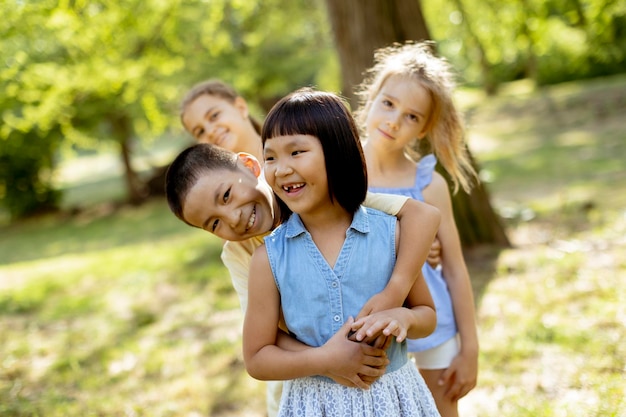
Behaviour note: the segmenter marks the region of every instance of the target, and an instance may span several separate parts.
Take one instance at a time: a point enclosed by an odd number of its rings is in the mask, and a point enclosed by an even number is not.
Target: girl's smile
[[[291,210],[300,214],[317,210],[323,204],[329,200],[329,196],[324,157],[322,146],[318,138],[308,135],[288,135],[275,137],[266,141],[264,150],[265,160],[264,170],[266,179],[276,194]]]
[[[289,194],[293,194],[296,193],[302,189],[305,185],[304,183],[297,183],[299,184],[287,185],[282,185],[281,187],[285,192]]]
[[[398,76],[392,76],[387,79],[373,102],[366,121],[367,129],[370,133],[368,140],[374,140],[381,139],[385,142],[389,140],[397,142],[397,146],[404,147],[413,140],[424,137],[426,125],[431,111],[431,100],[428,91],[412,79]]]
[[[182,118],[185,129],[190,132],[199,143],[209,143],[236,152],[243,151],[254,154],[258,152],[260,141],[248,118],[248,107],[243,99],[237,98],[232,102],[221,97],[204,94],[198,97],[187,105]]]

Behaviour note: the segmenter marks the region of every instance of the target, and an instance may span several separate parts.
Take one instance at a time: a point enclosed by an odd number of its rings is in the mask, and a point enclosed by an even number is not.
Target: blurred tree
[[[421,40],[428,39],[428,30],[421,11],[420,1],[396,0],[346,0],[339,2],[331,0],[326,0],[330,19],[333,24],[335,40],[341,59],[342,67],[348,66],[349,70],[342,70],[344,90],[349,88],[353,97],[353,89],[362,79],[355,80],[355,74],[362,74],[372,63],[374,50],[379,47],[390,45],[395,42],[403,42],[407,40]],[[499,217],[492,208],[486,187],[479,183],[470,194],[460,191],[452,197],[454,214],[462,243],[467,247],[485,243],[508,246],[509,242]],[[342,26],[341,22],[346,16],[350,16],[349,24]],[[438,171],[447,176],[438,163]],[[345,26],[349,26],[351,30],[345,30]],[[474,163],[477,173],[479,167]],[[394,30],[380,29],[389,27]],[[345,91],[345,96],[351,96]]]
[[[478,56],[478,61],[480,65],[481,83],[485,92],[489,96],[495,95],[497,91],[497,81],[494,76],[492,66],[486,53],[485,48],[477,34],[476,30],[472,21],[468,17],[462,0],[452,0],[452,2],[457,9],[458,13],[458,23],[463,26],[463,28],[466,34],[466,43],[473,46],[473,48]]]
[[[549,84],[626,72],[626,5],[623,1],[607,0],[526,0],[522,1],[502,0],[446,0],[437,2],[423,2],[424,16],[429,23],[432,36],[438,43],[440,53],[450,59],[463,75],[467,83],[487,88],[486,81],[496,85],[530,76],[539,86]],[[490,66],[488,79],[482,65],[482,54]]]
[[[11,106],[3,109],[2,141],[7,143],[16,132],[23,132],[33,139],[31,132],[38,131],[41,142],[59,130],[61,141],[55,141],[56,147],[45,151],[56,152],[60,144],[68,148],[73,145],[97,147],[99,141],[112,141],[118,145],[124,165],[129,201],[139,203],[144,196],[135,170],[129,156],[136,133],[162,133],[168,124],[167,113],[156,104],[171,101],[176,90],[164,80],[175,70],[184,66],[182,58],[164,55],[163,50],[168,48],[167,38],[161,35],[174,7],[144,7],[148,2],[128,3],[125,8],[87,2],[17,2],[11,9],[9,16],[5,15],[2,48],[10,57],[0,79]],[[40,156],[36,149],[23,147],[20,152],[30,152],[29,158],[36,159]],[[46,187],[53,188],[49,181]]]
[[[39,201],[46,195],[59,195],[53,191],[52,174],[59,149],[98,148],[107,143],[117,147],[124,168],[129,202],[139,203],[146,197],[145,180],[133,165],[133,150],[138,141],[147,141],[170,130],[181,132],[175,106],[194,82],[211,77],[221,78],[235,86],[260,112],[286,91],[301,85],[333,82],[338,68],[324,21],[325,15],[318,3],[304,0],[267,0],[261,3],[238,0],[167,0],[118,0],[102,2],[44,0],[36,2],[2,2],[0,6],[3,17],[0,21],[0,47],[5,58],[0,67],[0,87],[4,95],[1,105],[0,154],[3,166],[0,172],[0,204],[22,208],[11,211],[13,218],[28,214],[30,205],[11,204],[7,199],[26,198],[22,183],[36,180],[38,185],[27,190],[41,190],[30,200]],[[26,176],[17,156],[28,158],[31,172]],[[2,173],[23,173],[21,182]],[[50,198],[47,204],[54,207],[58,199]],[[34,146],[23,146],[29,140]]]

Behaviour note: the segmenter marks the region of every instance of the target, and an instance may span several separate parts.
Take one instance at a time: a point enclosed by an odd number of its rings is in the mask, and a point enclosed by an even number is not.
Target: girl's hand
[[[322,375],[329,377],[338,383],[346,386],[367,389],[376,380],[383,375],[389,362],[384,350],[367,344],[350,341],[347,337],[354,319],[350,318],[335,335],[324,344],[320,349],[324,349],[324,362],[321,367],[326,370]]]
[[[397,342],[401,342],[406,338],[408,330],[408,323],[401,319],[404,317],[399,312],[404,308],[394,308],[365,316],[357,320],[352,324],[351,329],[356,332],[354,336],[356,341],[370,340],[381,335],[386,337],[391,336],[395,336]]]
[[[446,386],[446,388],[444,396],[448,398],[452,401],[457,401],[464,396],[475,387],[477,382],[478,364],[477,355],[464,355],[462,351],[453,359],[449,367],[443,371],[438,382],[439,386]]]
[[[362,308],[358,315],[357,314],[356,320],[360,319],[371,314],[386,310],[394,307],[398,307],[395,300],[391,296],[387,291],[383,290],[383,291],[371,297]]]

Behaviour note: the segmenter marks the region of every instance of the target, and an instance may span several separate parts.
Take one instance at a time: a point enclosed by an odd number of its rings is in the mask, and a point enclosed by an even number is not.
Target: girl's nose
[[[214,143],[216,136],[216,130],[217,130],[215,125],[209,122],[205,122],[205,132],[211,143]]]
[[[203,129],[202,135],[198,137],[198,141],[202,143],[206,143],[211,144],[213,143],[212,137],[213,138],[212,130],[211,125],[207,122],[206,122],[202,125]]]
[[[399,125],[399,120],[400,116],[397,114],[391,114],[387,120],[387,125],[391,128],[395,130],[396,129],[398,129]]]
[[[293,172],[293,171],[289,164],[285,163],[280,163],[280,162],[275,165],[275,175],[278,176],[282,176],[287,175]]]

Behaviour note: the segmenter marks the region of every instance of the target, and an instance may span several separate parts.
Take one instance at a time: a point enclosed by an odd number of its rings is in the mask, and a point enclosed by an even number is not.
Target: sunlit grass
[[[514,247],[495,255],[491,266],[493,274],[485,279],[485,271],[473,266],[475,286],[480,288],[478,314],[481,345],[481,369],[479,386],[460,402],[465,416],[626,416],[626,316],[624,279],[626,275],[626,172],[624,162],[626,155],[626,125],[620,116],[626,107],[626,89],[623,84],[591,83],[589,89],[580,90],[577,83],[561,86],[543,94],[551,97],[552,111],[544,107],[545,115],[536,114],[539,97],[533,95],[508,107],[488,106],[489,112],[476,115],[470,134],[470,146],[475,143],[497,210],[504,215]],[[594,107],[580,105],[585,101],[600,101],[610,88],[609,101],[617,105],[608,111],[605,104],[598,106],[604,111],[599,120]]]
[[[49,255],[40,260],[32,260],[29,254],[22,256],[25,260],[6,265],[0,269],[2,280],[0,296],[0,330],[4,341],[0,348],[3,361],[0,370],[0,415],[43,415],[47,416],[120,415],[166,416],[171,415],[212,415],[214,410],[262,408],[262,384],[248,380],[240,356],[240,337],[241,318],[236,298],[226,271],[219,261],[220,241],[206,233],[186,227],[171,215],[164,206],[154,204],[111,220],[111,234],[134,226],[135,232],[122,234],[128,238],[78,250],[70,243],[68,254]],[[32,242],[44,240],[48,232],[80,247],[80,241],[90,246],[87,236],[98,236],[102,219],[89,222],[81,235],[72,233],[80,220],[74,219],[65,224],[67,236],[52,224],[25,229]],[[173,219],[178,233],[153,220],[166,214]],[[149,224],[163,233],[146,233]]]
[[[219,259],[221,241],[204,232],[188,227],[173,216],[161,198],[137,208],[98,203],[121,194],[119,178],[102,172],[87,179],[68,168],[64,182],[69,188],[65,207],[83,206],[77,214],[44,217],[0,228],[0,416],[264,416],[264,385],[246,375],[241,356],[241,314],[228,274]],[[537,416],[626,416],[626,288],[624,281],[626,274],[626,122],[622,121],[626,105],[626,81],[615,78],[585,85],[572,83],[536,92],[521,82],[504,90],[501,98],[467,101],[472,108],[468,143],[482,165],[495,208],[504,215],[512,249],[478,248],[467,253],[476,295],[481,350],[479,384],[460,404],[464,417]],[[88,173],[88,163],[77,167]],[[590,112],[588,102],[597,103]]]
[[[553,416],[622,415],[626,409],[624,372],[626,368],[626,346],[622,343],[626,338],[626,311],[623,304],[626,296],[623,280],[626,275],[626,263],[623,258],[623,242],[608,240],[590,240],[554,242],[549,245],[538,245],[531,249],[511,249],[502,253],[498,261],[498,272],[485,291],[479,310],[481,345],[481,384],[465,401],[471,405],[469,415]],[[621,233],[626,233],[626,221],[619,225]]]

